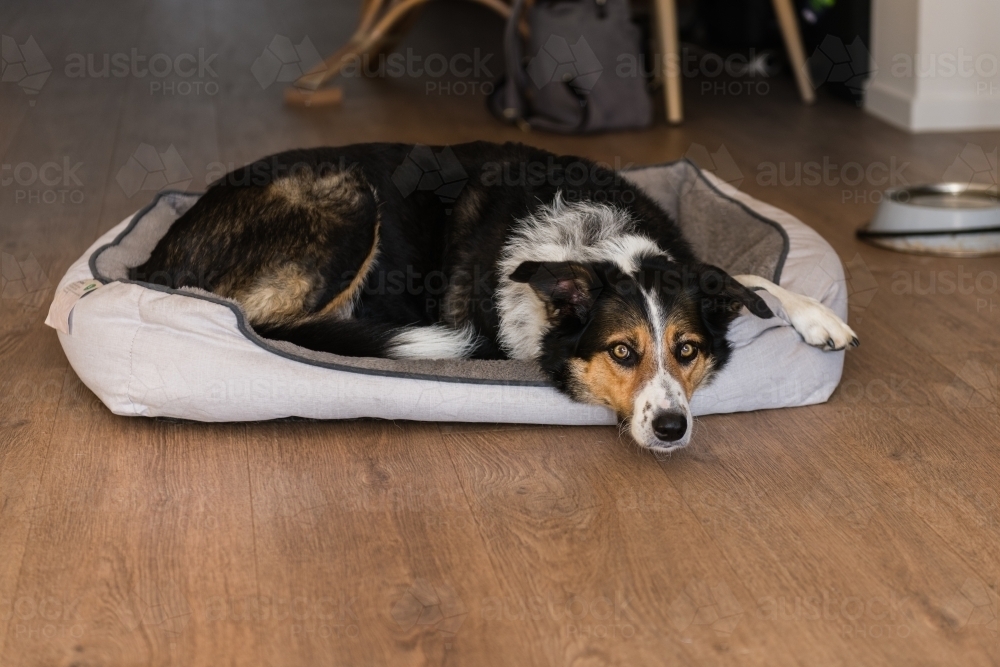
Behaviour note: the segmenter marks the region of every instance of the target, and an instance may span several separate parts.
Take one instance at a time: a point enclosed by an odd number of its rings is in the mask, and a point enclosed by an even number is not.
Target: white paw
[[[795,294],[792,302],[784,304],[786,312],[793,327],[808,344],[828,351],[841,350],[847,347],[857,347],[860,343],[854,331],[829,308],[811,297]]]

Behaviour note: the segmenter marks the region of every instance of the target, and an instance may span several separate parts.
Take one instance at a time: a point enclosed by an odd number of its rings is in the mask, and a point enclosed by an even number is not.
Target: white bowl
[[[976,184],[945,183],[891,189],[886,192],[873,220],[857,232],[859,238],[879,246],[905,252],[954,256],[975,256],[1000,254],[1000,204],[996,186]]]

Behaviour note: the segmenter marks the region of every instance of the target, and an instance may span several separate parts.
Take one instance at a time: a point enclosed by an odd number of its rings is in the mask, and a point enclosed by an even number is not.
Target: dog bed
[[[241,421],[296,417],[330,419],[367,417],[408,420],[556,424],[613,424],[616,416],[606,408],[576,403],[549,386],[535,364],[515,361],[406,361],[342,357],[256,336],[236,303],[194,288],[176,290],[128,280],[128,268],[142,264],[171,224],[197,200],[198,194],[161,192],[152,203],[103,235],[68,271],[59,284],[47,323],[59,329],[59,341],[78,376],[114,414],[180,418],[204,421]],[[847,296],[842,266],[835,252],[818,234],[785,212],[751,198],[687,161],[630,170],[624,174],[676,218],[701,258],[735,274],[758,274],[792,291],[817,298],[846,320]],[[767,321],[745,314],[734,322],[729,335],[734,351],[729,364],[709,385],[697,391],[691,403],[695,415],[806,405],[825,401],[837,386],[842,370],[844,352],[825,352],[807,345],[784,320],[780,303],[769,294],[761,293],[777,316]]]

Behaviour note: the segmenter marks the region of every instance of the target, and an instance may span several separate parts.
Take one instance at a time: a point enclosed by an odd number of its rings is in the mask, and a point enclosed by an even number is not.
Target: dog
[[[760,319],[774,315],[754,290],[765,289],[779,300],[792,325],[809,344],[833,351],[859,344],[855,333],[817,300],[790,292],[756,275],[734,276],[698,260],[673,218],[618,172],[582,158],[557,155],[525,145],[475,142],[445,148],[382,143],[288,151],[258,161],[223,176],[168,230],[145,263],[131,270],[131,279],[178,288],[196,286],[237,302],[258,335],[333,354],[408,359],[515,359],[536,361],[556,388],[575,400],[611,407],[639,445],[665,453],[688,445],[692,433],[691,396],[725,366],[732,352],[726,336],[730,323],[745,309]]]

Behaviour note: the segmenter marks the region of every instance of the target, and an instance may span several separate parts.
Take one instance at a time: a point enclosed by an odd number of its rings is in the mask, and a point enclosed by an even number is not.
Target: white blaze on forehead
[[[654,376],[639,393],[635,406],[636,410],[646,410],[661,411],[673,408],[687,411],[687,401],[680,383],[668,372],[665,357],[669,352],[666,348],[666,313],[658,294],[642,288],[655,347],[651,352],[655,355],[656,369]]]
[[[691,429],[678,441],[671,443],[664,443],[658,440],[653,429],[653,422],[657,415],[668,410],[680,410],[691,422],[688,402],[680,383],[668,372],[665,357],[669,352],[665,339],[666,327],[666,312],[657,293],[643,289],[642,292],[648,313],[649,324],[653,333],[654,349],[648,352],[655,355],[656,371],[653,376],[641,389],[635,397],[630,423],[630,433],[636,441],[650,447],[670,450],[686,445],[690,438]]]
[[[663,371],[664,367],[663,357],[663,353],[665,322],[662,305],[658,295],[646,289],[642,289],[642,293],[644,297],[649,318],[650,325],[653,331],[653,338],[655,345],[655,349],[657,364],[657,374]]]

